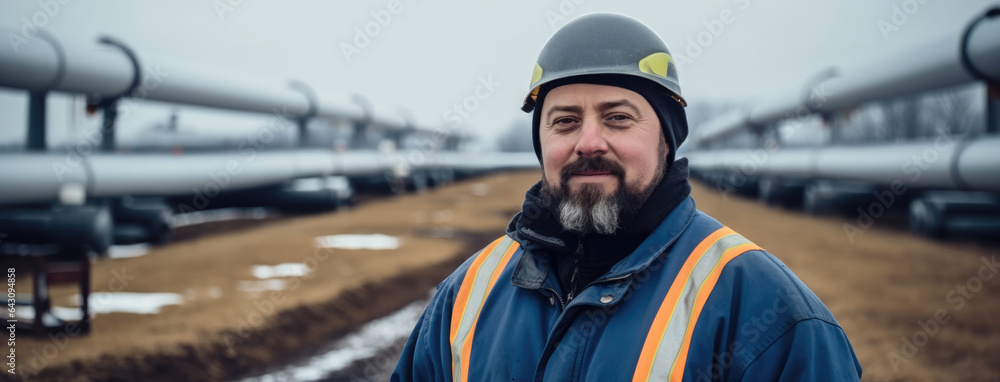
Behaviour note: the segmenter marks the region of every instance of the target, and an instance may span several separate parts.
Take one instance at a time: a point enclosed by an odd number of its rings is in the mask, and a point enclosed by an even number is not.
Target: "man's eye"
[[[574,121],[573,119],[566,117],[568,118],[562,118],[556,119],[553,123],[553,125],[564,125],[573,123]]]
[[[632,119],[628,116],[623,114],[617,114],[608,117],[608,121],[609,120],[616,122],[620,122],[625,121]]]

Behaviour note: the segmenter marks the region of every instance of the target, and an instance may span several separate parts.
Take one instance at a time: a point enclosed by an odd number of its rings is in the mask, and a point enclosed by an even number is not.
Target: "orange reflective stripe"
[[[658,309],[640,354],[632,381],[681,381],[695,326],[709,296],[717,283],[723,269],[731,260],[743,253],[760,248],[727,227],[722,227],[701,241],[688,256]]]
[[[695,266],[704,254],[720,239],[735,232],[727,227],[722,227],[708,236],[697,245],[685,262],[672,284],[658,310],[643,346],[633,378],[635,382],[648,380],[652,369],[652,364],[662,339],[685,286]]]
[[[493,274],[490,280],[489,287],[489,291],[494,286],[503,270],[506,266],[515,251],[519,248],[519,244],[516,242],[514,242],[509,249],[505,252],[497,269]]]
[[[697,320],[709,296],[713,290],[719,278],[724,267],[733,259],[739,255],[748,251],[755,250],[762,250],[762,248],[752,243],[743,244],[727,249],[708,277],[699,289],[692,312],[688,327],[672,370],[671,371],[669,381],[682,381],[688,352]]]
[[[456,297],[453,311],[450,334],[450,342],[454,342],[461,321],[462,315],[453,313],[460,313],[465,311],[473,285],[480,267],[489,255],[505,237],[500,237],[486,247],[478,253],[476,258],[467,271]],[[474,277],[467,277],[472,274]]]
[[[471,348],[479,315],[485,302],[484,298],[478,308],[473,322],[462,348],[461,367],[460,381],[468,381],[469,368],[471,356]],[[489,283],[485,295],[488,296],[500,275],[503,271],[513,254],[519,247],[518,243],[514,242],[504,254],[499,263],[490,276]]]
[[[500,275],[520,245],[511,238],[505,235],[492,243],[478,253],[467,271],[457,294],[451,317],[450,340],[452,375],[454,381],[467,381],[472,340],[479,315],[491,290],[497,282]]]

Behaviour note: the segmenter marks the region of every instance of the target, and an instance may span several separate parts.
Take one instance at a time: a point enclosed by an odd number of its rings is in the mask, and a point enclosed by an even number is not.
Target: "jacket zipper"
[[[573,271],[571,275],[570,284],[570,289],[567,296],[567,303],[571,302],[576,295],[577,283],[576,279],[577,279],[579,271],[579,259],[585,254],[584,251],[583,239],[581,236],[578,241],[574,256],[574,267]]]
[[[578,243],[576,254],[576,258],[574,261],[574,267],[570,282],[570,290],[567,296],[566,304],[567,304],[575,298],[577,289],[577,279],[579,271],[579,257],[583,255],[584,250],[582,241],[582,237]],[[593,285],[606,282],[623,280],[630,277],[634,274],[630,272],[624,275],[613,277],[595,280],[587,284],[584,289],[588,288]]]
[[[570,285],[570,290],[567,297],[567,302],[571,302],[574,298],[576,293],[577,287],[577,279],[579,271],[578,263],[578,259],[574,259],[574,268],[573,272],[571,276]]]
[[[566,305],[566,302],[565,302],[560,294],[556,292],[556,290],[552,288],[546,288],[542,289],[545,290],[549,291],[556,297],[559,302],[562,309],[565,309]]]

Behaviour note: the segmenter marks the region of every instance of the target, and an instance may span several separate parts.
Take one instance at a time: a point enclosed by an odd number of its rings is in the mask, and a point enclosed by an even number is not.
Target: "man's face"
[[[662,175],[667,151],[656,112],[641,95],[630,90],[612,86],[589,84],[569,84],[552,89],[544,99],[539,126],[539,135],[543,161],[543,180],[547,193],[557,206],[564,228],[584,233],[594,230],[607,234],[614,232],[621,211],[639,206],[622,204],[641,204]]]

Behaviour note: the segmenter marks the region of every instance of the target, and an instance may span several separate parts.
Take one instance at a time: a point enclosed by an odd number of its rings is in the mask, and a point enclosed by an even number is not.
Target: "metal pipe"
[[[986,129],[988,133],[993,134],[1000,133],[1000,84],[988,86],[986,98],[986,115],[987,119]]]
[[[956,236],[971,236],[992,237],[1000,227],[1000,205],[995,194],[985,194],[949,191],[937,191],[926,193],[912,200],[909,206],[909,220],[911,231],[918,234],[935,237]]]
[[[30,151],[46,151],[46,109],[47,93],[43,91],[31,91],[29,97],[27,134],[26,145],[26,149]]]
[[[234,153],[204,153],[179,155],[165,154],[115,154],[95,153],[88,156],[11,153],[0,154],[0,184],[17,186],[0,187],[0,205],[47,203],[58,199],[60,191],[66,184],[76,184],[86,189],[87,197],[152,196],[203,195],[210,198],[217,193],[275,184],[294,179],[332,175],[362,175],[392,173],[401,165],[411,170],[450,168],[457,170],[479,171],[504,168],[538,168],[538,162],[533,153],[439,153],[414,160],[407,151],[395,155],[388,155],[374,151],[337,153],[324,150],[305,150],[282,152],[259,152],[250,147]]]
[[[881,185],[891,185],[895,180],[908,187],[1000,192],[1000,177],[996,176],[997,166],[1000,161],[1000,137],[988,136],[972,140],[956,141],[942,135],[937,140],[912,143],[843,147],[831,147],[804,149],[789,149],[756,155],[751,150],[725,150],[692,152],[688,153],[693,173],[708,173],[715,171],[740,173],[760,177],[772,177],[780,179],[814,180],[823,179],[850,180]]]
[[[117,100],[113,100],[107,106],[103,108],[103,117],[100,132],[100,148],[102,152],[110,153],[116,151],[116,131],[115,126],[118,114],[117,107]]]
[[[835,111],[873,100],[886,99],[968,83],[979,79],[969,72],[963,64],[960,53],[961,39],[956,35],[950,35],[933,42],[888,59],[854,69],[823,83],[821,87],[826,99],[821,105],[821,109],[827,111]],[[994,78],[1000,78],[1000,17],[982,22],[973,32],[970,38],[968,49],[971,62],[978,68]]]
[[[271,82],[254,77],[241,77],[222,72],[191,69],[143,56],[141,62],[143,73],[140,82],[133,95],[156,101],[241,111],[272,114],[291,119],[312,116],[311,111],[317,117],[356,122],[370,122],[383,130],[401,130],[407,127],[407,122],[394,109],[375,105],[369,114],[365,108],[344,95],[321,91],[315,91],[316,98],[313,102],[300,90],[279,82]],[[0,44],[0,68],[4,68],[0,80],[0,86],[37,92],[53,91],[83,94],[93,97],[112,97],[128,91],[135,75],[132,62],[120,50],[67,47],[64,51],[49,39],[39,39],[39,43],[25,44],[15,51],[12,44]]]
[[[69,248],[87,246],[99,253],[103,253],[111,243],[112,231],[112,222],[110,213],[107,209],[93,206],[59,206],[54,208],[34,209],[0,210],[0,231],[7,233],[5,241],[17,243],[56,243]]]
[[[734,131],[750,127],[748,111],[742,109],[738,109],[723,114],[700,125],[698,129],[692,132],[690,140],[694,146],[701,142],[707,142],[728,134]]]
[[[868,102],[961,85],[981,79],[969,72],[962,60],[962,41],[959,30],[949,35],[900,54],[834,72],[804,89],[790,89],[767,98],[750,108],[745,119],[726,115],[707,121],[696,130],[709,129],[704,135],[692,133],[693,143],[703,140],[715,139],[741,129],[772,124],[784,119],[801,116],[817,112],[834,112]],[[969,62],[984,74],[993,78],[1000,78],[1000,16],[982,20],[970,32],[967,49]]]
[[[761,103],[750,109],[748,117],[749,123],[762,126],[770,124],[786,118],[804,115],[805,109],[804,102],[798,89],[793,89],[776,95],[760,102]]]
[[[143,242],[149,242],[153,244],[163,244],[169,242],[172,235],[172,209],[163,199],[157,198],[148,199],[127,197],[114,201],[111,205],[111,211],[114,230],[114,244],[131,244]]]
[[[324,153],[266,153],[248,152],[244,154],[190,154],[179,156],[164,154],[138,155],[93,155],[88,158],[93,170],[93,180],[89,195],[96,197],[110,197],[124,195],[168,196],[200,193],[210,197],[220,192],[270,184],[305,176],[328,175],[333,170],[332,155]]]

